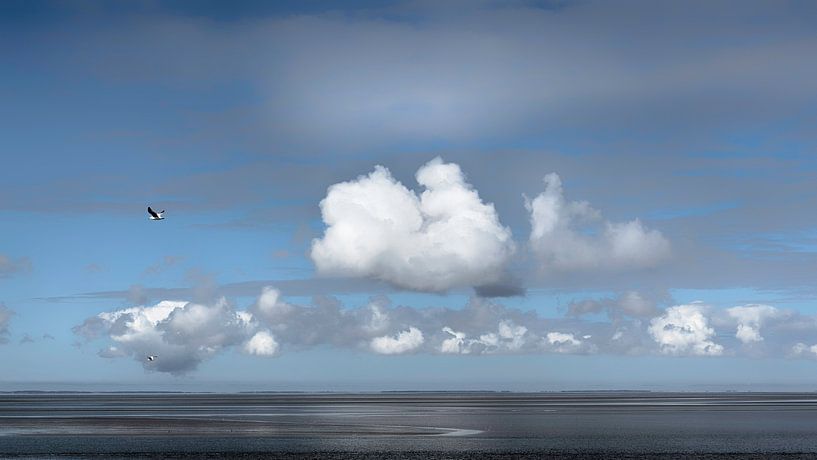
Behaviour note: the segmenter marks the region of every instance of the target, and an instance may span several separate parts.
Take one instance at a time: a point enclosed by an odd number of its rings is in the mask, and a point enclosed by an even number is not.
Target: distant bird
[[[150,217],[148,218],[151,220],[162,220],[164,219],[163,215],[165,212],[165,210],[161,210],[163,211],[157,213],[156,211],[152,210],[153,209],[149,206],[147,209],[148,212]]]
[[[148,355],[147,358],[148,361],[153,361],[159,356],[155,355]]]

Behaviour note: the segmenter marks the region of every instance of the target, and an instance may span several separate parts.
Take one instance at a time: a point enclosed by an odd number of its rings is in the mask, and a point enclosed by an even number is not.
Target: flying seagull
[[[149,206],[147,210],[150,216],[149,219],[152,220],[162,220],[164,219],[163,214],[166,212],[163,210],[157,213],[156,211],[155,211]]]
[[[148,361],[153,361],[159,356],[155,355],[148,355],[147,358]]]

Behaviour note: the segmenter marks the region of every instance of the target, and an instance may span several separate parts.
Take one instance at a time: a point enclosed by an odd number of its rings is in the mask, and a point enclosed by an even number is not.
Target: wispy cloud
[[[530,213],[531,225],[530,244],[545,271],[611,269],[627,269],[651,267],[670,258],[670,243],[659,231],[648,229],[637,219],[628,222],[618,223],[603,220],[601,213],[585,201],[571,202],[564,198],[561,180],[556,173],[545,175],[545,191],[532,199],[525,198],[525,205]]]
[[[664,301],[668,300],[668,294],[661,294],[658,299],[646,296],[642,293],[635,291],[626,291],[614,298],[588,299],[571,302],[568,307],[567,315],[570,316],[580,317],[584,315],[605,312],[611,318],[616,318],[622,316],[648,318],[656,315],[659,311],[658,305],[660,300]]]
[[[161,273],[167,270],[172,268],[186,259],[182,256],[164,255],[160,260],[153,264],[147,267],[142,273],[143,276],[147,276],[156,275]]]
[[[88,273],[89,273],[93,274],[102,272],[104,270],[103,266],[97,263],[90,263],[84,267],[84,270]]]
[[[14,312],[5,305],[4,303],[0,302],[0,344],[8,343],[9,327]]]
[[[0,254],[0,278],[5,278],[30,271],[32,267],[30,259],[25,257],[14,259],[6,255]]]

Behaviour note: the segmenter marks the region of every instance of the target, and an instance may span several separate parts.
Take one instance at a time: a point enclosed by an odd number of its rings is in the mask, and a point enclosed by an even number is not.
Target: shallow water
[[[304,458],[470,458],[476,456],[549,456],[582,458],[699,457],[722,458],[736,456],[817,458],[817,393],[452,393],[318,394],[0,394],[0,457],[25,456],[35,457],[104,458],[129,456],[185,458],[196,457],[282,458],[296,454]]]

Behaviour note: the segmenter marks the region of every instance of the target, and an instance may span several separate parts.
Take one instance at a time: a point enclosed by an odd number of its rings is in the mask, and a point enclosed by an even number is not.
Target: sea
[[[0,393],[0,458],[72,459],[179,458],[425,459],[516,458],[706,458],[817,458],[817,393],[726,393],[612,392],[597,391],[525,393],[501,392],[252,393],[92,393],[14,392]]]

